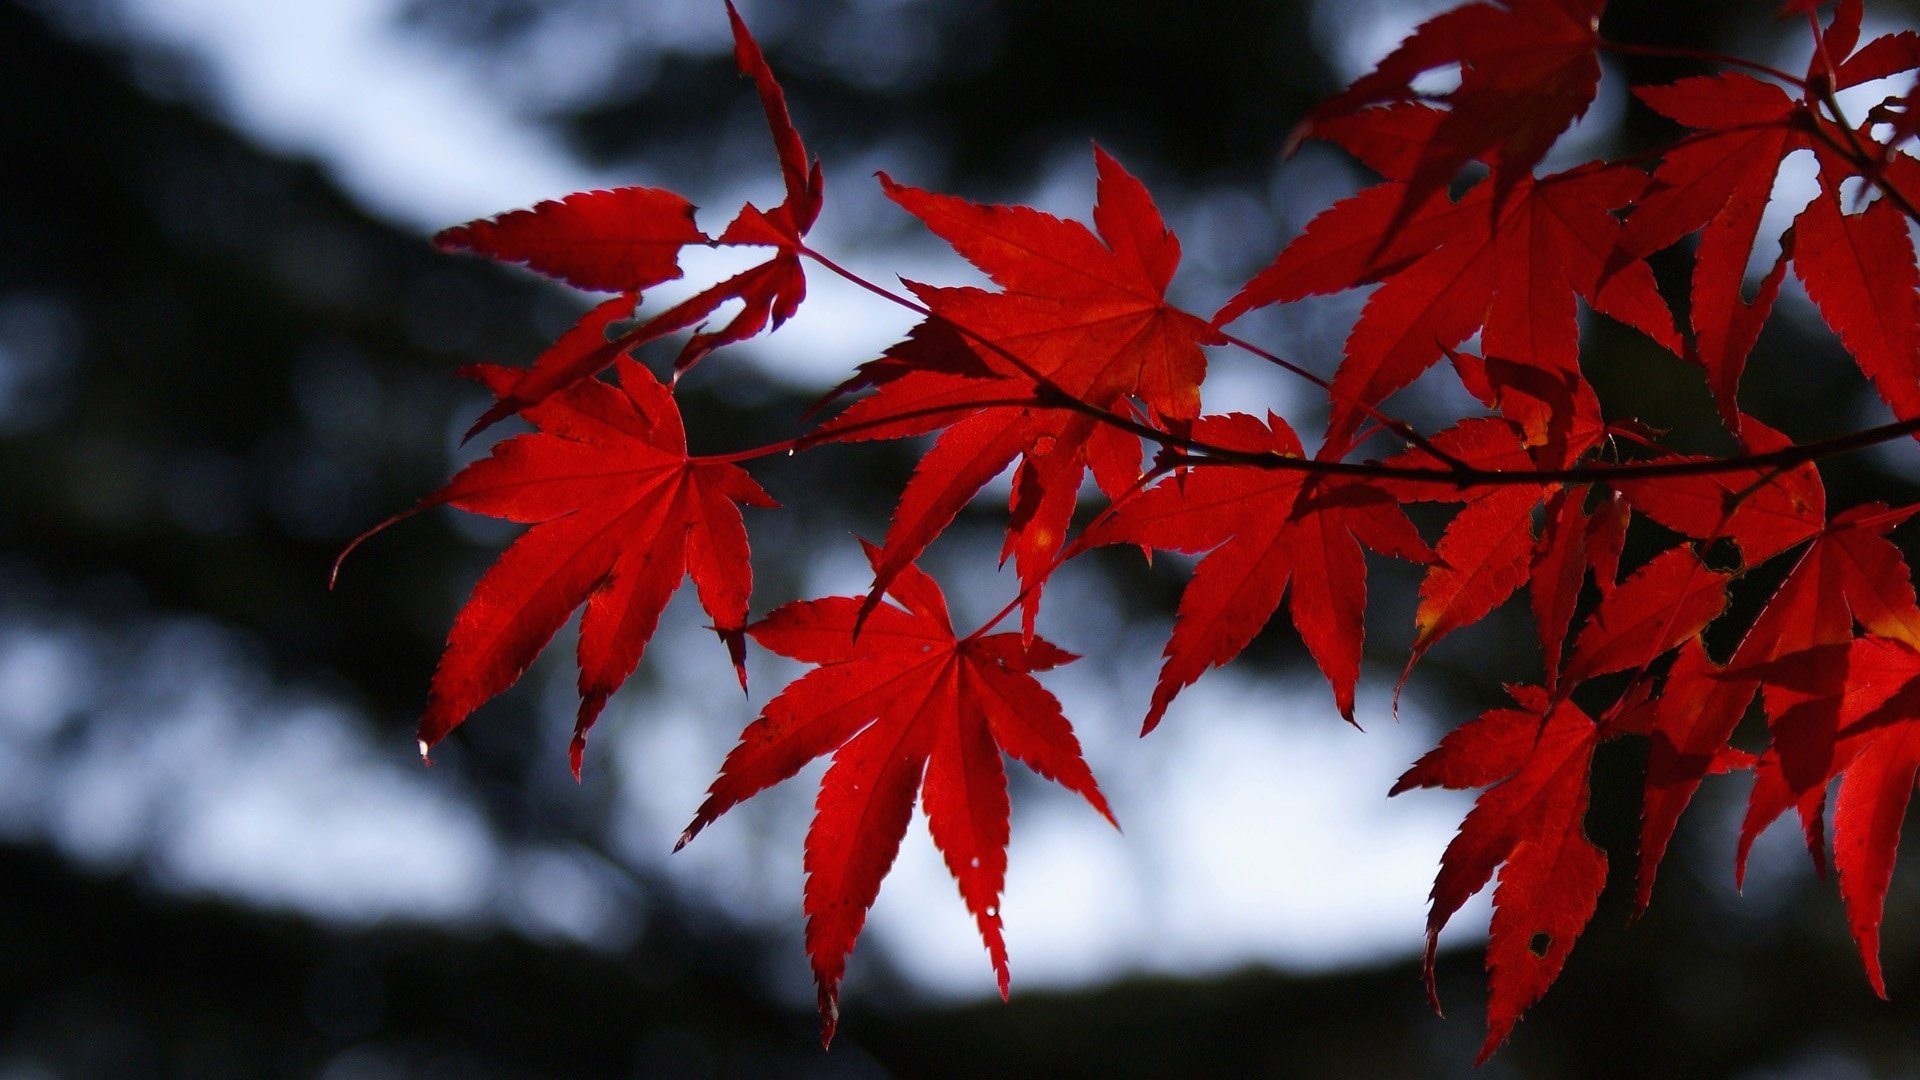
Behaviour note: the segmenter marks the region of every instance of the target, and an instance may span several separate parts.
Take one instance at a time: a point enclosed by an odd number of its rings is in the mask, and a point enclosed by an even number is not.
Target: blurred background
[[[352,536],[427,492],[485,448],[457,446],[486,397],[452,373],[466,362],[526,363],[579,313],[584,298],[509,270],[434,254],[425,239],[439,227],[589,187],[641,182],[681,190],[716,230],[743,199],[779,199],[759,103],[735,72],[719,0],[0,0],[0,789],[0,1077],[740,1077],[1464,1075],[1482,1036],[1484,898],[1454,919],[1440,964],[1445,1021],[1428,1012],[1416,975],[1428,883],[1470,795],[1383,793],[1406,764],[1539,665],[1523,606],[1431,651],[1394,718],[1387,696],[1408,648],[1417,574],[1375,560],[1361,734],[1344,725],[1285,620],[1187,693],[1149,740],[1135,738],[1183,574],[1113,551],[1072,564],[1049,592],[1041,632],[1089,659],[1049,676],[1127,833],[1119,836],[1071,796],[1020,773],[1005,907],[1015,986],[1005,1006],[953,885],[916,824],[852,962],[841,1037],[822,1055],[800,935],[801,843],[820,767],[736,810],[676,857],[666,856],[740,729],[796,669],[756,655],[744,699],[691,596],[675,600],[638,673],[601,719],[578,786],[564,764],[575,694],[567,630],[519,687],[482,710],[421,768],[411,732],[452,613],[515,529],[446,512],[410,520],[358,551],[329,593],[328,563]],[[973,273],[880,196],[869,175],[1086,218],[1095,139],[1148,182],[1187,250],[1175,299],[1210,312],[1318,211],[1368,178],[1317,145],[1282,159],[1295,120],[1446,4],[1435,1],[741,0],[829,184],[815,245],[878,280],[971,281]],[[1920,895],[1911,866],[1896,877],[1885,939],[1891,1005],[1866,989],[1832,889],[1815,880],[1789,826],[1764,837],[1743,897],[1730,884],[1744,779],[1711,781],[1682,825],[1649,916],[1628,929],[1620,873],[1563,977],[1482,1076],[1887,1076],[1920,1074]],[[679,391],[697,452],[788,438],[805,406],[908,327],[909,316],[816,274],[802,316],[770,338],[707,360]],[[786,509],[751,512],[758,613],[796,597],[865,591],[855,533],[877,537],[913,459],[909,446],[824,449],[752,467]],[[1791,283],[1743,388],[1748,411],[1804,440],[1886,418]],[[1674,430],[1676,444],[1724,448],[1699,376],[1622,328],[1594,319],[1585,362],[1610,411]],[[1603,29],[1624,41],[1716,47],[1801,68],[1804,33],[1750,0],[1616,0]],[[1635,150],[1672,135],[1623,88],[1700,71],[1684,62],[1609,59],[1599,101],[1563,147],[1566,159]],[[927,556],[966,622],[997,610],[1013,588],[995,569],[1004,480]],[[1331,373],[1358,296],[1250,317],[1244,334]],[[1621,866],[1631,863],[1643,743],[1603,749],[1589,830]],[[1273,407],[1311,435],[1322,406],[1265,367],[1221,355],[1206,388],[1209,409]],[[1905,446],[1829,463],[1834,502],[1920,499],[1920,459]],[[1470,406],[1436,378],[1395,399],[1394,411],[1431,431]],[[1811,192],[1809,162],[1782,170],[1773,237]],[[1915,5],[1874,0],[1869,33],[1915,25]],[[688,289],[727,267],[689,258]],[[1748,611],[1779,575],[1741,583]]]

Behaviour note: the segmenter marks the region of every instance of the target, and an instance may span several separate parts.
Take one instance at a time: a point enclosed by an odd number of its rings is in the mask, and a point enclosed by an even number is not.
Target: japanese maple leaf
[[[1822,677],[1829,689],[1845,685],[1844,657],[1830,650],[1851,640],[1855,621],[1879,634],[1920,643],[1920,617],[1906,564],[1898,549],[1882,535],[1904,517],[1877,504],[1867,504],[1839,514],[1801,555],[1741,640],[1725,670],[1711,663],[1696,642],[1683,652],[1670,672],[1654,712],[1647,774],[1636,904],[1645,908],[1657,870],[1679,818],[1759,690],[1772,662],[1789,655],[1824,657],[1829,665]],[[1776,732],[1775,760],[1784,752],[1792,765],[1795,798],[1811,796],[1802,806],[1806,828],[1817,832],[1821,800],[1811,789],[1824,787],[1830,772],[1832,737],[1839,723],[1833,709],[1819,703],[1829,695],[1804,689],[1814,680],[1813,660],[1802,661],[1799,692],[1774,686],[1768,712],[1785,718],[1772,722]],[[1750,828],[1743,830],[1742,852],[1759,830],[1750,811]]]
[[[1859,214],[1842,214],[1836,178],[1832,177],[1794,221],[1794,268],[1828,325],[1833,328],[1880,395],[1901,419],[1920,416],[1920,272],[1906,218],[1889,199],[1881,198]]]
[[[861,598],[835,597],[787,604],[747,629],[755,641],[777,653],[819,666],[785,688],[741,735],[681,840],[682,846],[732,806],[791,776],[813,759],[831,753],[805,846],[807,946],[817,984],[825,1044],[837,1026],[838,992],[846,961],[901,842],[918,792],[932,835],[972,912],[1005,997],[1010,983],[999,906],[1005,875],[1010,813],[1002,753],[1079,794],[1112,823],[1114,817],[1056,700],[1032,675],[1076,658],[1040,638],[1011,633],[956,637],[941,590],[930,577],[911,564],[895,575],[887,591],[901,606],[881,605],[863,618]],[[869,559],[878,562],[879,549],[867,544]]]
[[[435,237],[435,244],[443,250],[468,251],[504,262],[517,263],[583,290],[635,293],[680,276],[679,251],[689,244],[705,244],[709,238],[695,226],[693,205],[677,193],[643,186],[583,192],[444,230]]]
[[[1179,247],[1141,183],[1096,146],[1097,195],[1093,213],[1095,229],[1023,207],[986,206],[881,180],[886,193],[1000,285],[1000,290],[916,287],[931,316],[917,348],[905,357],[965,349],[972,358],[931,358],[932,371],[892,370],[882,379],[870,370],[855,381],[879,386],[879,392],[857,404],[833,430],[869,438],[899,417],[902,432],[951,424],[920,463],[901,497],[876,567],[875,594],[921,553],[986,482],[1020,458],[1007,553],[1015,557],[1026,589],[1029,629],[1040,582],[1061,547],[1087,466],[1111,495],[1139,478],[1138,438],[1118,437],[1094,416],[1056,404],[1068,396],[1093,409],[1133,416],[1128,399],[1136,398],[1164,423],[1183,426],[1197,416],[1206,362],[1201,346],[1219,338],[1203,321],[1168,304],[1164,293],[1178,263]]]
[[[1576,638],[1562,676],[1570,685],[1610,672],[1642,668],[1696,634],[1723,611],[1727,602],[1726,589],[1732,575],[1707,568],[1690,546],[1682,545],[1662,552],[1605,595]]]
[[[1741,415],[1736,396],[1740,373],[1778,294],[1786,266],[1785,253],[1765,277],[1751,302],[1743,299],[1742,281],[1779,165],[1788,153],[1808,146],[1807,136],[1793,125],[1801,105],[1777,86],[1743,74],[1728,72],[1684,79],[1669,85],[1636,87],[1633,92],[1652,109],[1698,133],[1666,151],[1650,185],[1627,220],[1618,240],[1623,258],[1642,258],[1704,228],[1696,254],[1691,282],[1692,356],[1702,366],[1726,424],[1738,434]]]
[[[1484,1062],[1506,1038],[1522,1012],[1541,997],[1561,971],[1575,941],[1592,916],[1607,875],[1606,854],[1587,839],[1584,829],[1592,755],[1605,730],[1569,701],[1552,702],[1540,687],[1510,688],[1518,708],[1491,710],[1454,730],[1400,778],[1390,795],[1416,787],[1485,788],[1445,851],[1431,894],[1425,972],[1430,997],[1438,1009],[1433,973],[1439,934],[1454,913],[1499,871],[1487,955],[1489,977],[1488,1034],[1477,1060]]]
[[[585,289],[626,294],[593,311],[534,363],[530,371],[469,428],[468,437],[602,370],[633,349],[702,323],[724,304],[737,299],[742,307],[719,329],[693,333],[675,361],[676,376],[719,346],[748,339],[790,318],[806,296],[800,253],[804,236],[821,212],[823,179],[818,159],[811,162],[789,116],[783,93],[757,44],[731,2],[727,3],[738,67],[754,82],[768,120],[786,192],[785,201],[768,212],[748,204],[719,236],[711,239],[694,226],[694,205],[673,192],[637,187],[583,193],[447,229],[435,238],[442,250],[463,250],[518,264]],[[664,310],[608,341],[603,311],[610,307],[631,315],[643,290],[680,276],[678,253],[686,244],[774,246],[776,255]],[[590,323],[600,329],[597,337],[585,332]]]
[[[1834,776],[1840,778],[1834,810],[1834,863],[1839,872],[1842,900],[1871,985],[1879,997],[1887,997],[1879,953],[1881,921],[1904,819],[1920,768],[1920,654],[1911,642],[1868,636],[1783,657],[1770,665],[1769,681],[1809,692],[1808,703],[1833,714],[1838,730],[1819,795]],[[1812,793],[1802,791],[1787,777],[1782,756],[1771,750],[1758,762],[1748,820],[1742,831],[1761,829],[1789,807],[1805,803]],[[1743,836],[1742,858],[1749,841]]]
[[[1579,374],[1576,296],[1677,352],[1681,346],[1647,264],[1614,256],[1621,225],[1611,212],[1634,201],[1647,181],[1636,169],[1591,165],[1536,181],[1522,177],[1497,209],[1492,185],[1482,182],[1455,203],[1436,191],[1414,201],[1402,224],[1395,224],[1396,207],[1412,199],[1407,181],[1396,179],[1361,192],[1321,213],[1214,317],[1221,326],[1258,307],[1380,282],[1346,341],[1345,356],[1333,378],[1328,443],[1343,447],[1376,405],[1414,380],[1455,346],[1480,330],[1486,355],[1547,372],[1547,381],[1565,384],[1568,400],[1590,393]]]
[[[1748,634],[1749,640],[1766,631],[1750,656],[1744,644],[1730,665],[1730,674],[1760,683],[1772,741],[1763,763],[1779,784],[1755,785],[1741,833],[1736,866],[1736,877],[1743,875],[1746,854],[1759,831],[1789,805],[1798,809],[1810,855],[1823,862],[1825,790],[1840,760],[1837,742],[1843,722],[1842,707],[1852,679],[1847,648],[1857,624],[1870,634],[1920,647],[1920,613],[1907,564],[1897,548],[1882,534],[1920,508],[1891,509],[1867,503],[1843,513],[1809,549]],[[1781,675],[1791,655],[1791,678]]]
[[[1433,557],[1394,497],[1384,489],[1350,481],[1312,480],[1296,470],[1219,464],[1184,471],[1119,504],[1082,534],[1079,547],[1129,543],[1162,550],[1204,553],[1183,593],[1143,731],[1152,731],[1175,696],[1209,668],[1229,662],[1253,640],[1291,589],[1290,618],[1332,687],[1339,713],[1351,722],[1362,641],[1366,572],[1360,545],[1421,563]],[[1203,417],[1194,427],[1195,438],[1212,446],[1291,459],[1303,456],[1298,437],[1276,416],[1264,422],[1243,414]]]
[[[1811,462],[1787,468],[1750,468],[1721,472],[1621,480],[1615,484],[1634,508],[1653,520],[1684,535],[1701,540],[1729,540],[1738,547],[1743,563],[1751,567],[1815,535],[1827,525],[1825,496],[1818,470]],[[1755,454],[1780,451],[1793,445],[1785,435],[1748,416],[1738,427],[1745,452]],[[1677,462],[1705,459],[1678,456],[1665,459]]]
[[[1369,73],[1310,113],[1305,129],[1380,103],[1427,100],[1429,96],[1413,88],[1416,78],[1432,70],[1458,68],[1459,86],[1439,96],[1450,106],[1415,159],[1403,197],[1409,206],[1448,184],[1460,168],[1476,158],[1490,159],[1495,170],[1496,203],[1529,175],[1554,142],[1591,105],[1600,77],[1598,24],[1605,0],[1508,0],[1504,4],[1478,3],[1457,8],[1428,20]]]
[[[988,206],[897,184],[883,173],[880,180],[888,195],[1000,286],[998,293],[968,288],[919,290],[935,316],[963,330],[987,364],[1011,379],[1030,381],[1103,409],[1124,396],[1138,396],[1159,418],[1188,422],[1199,414],[1199,387],[1207,365],[1200,345],[1219,342],[1218,335],[1201,320],[1167,303],[1165,292],[1179,262],[1179,241],[1164,223],[1144,186],[1096,145],[1097,195],[1093,216],[1097,234],[1080,223],[1019,206]]]
[[[569,759],[577,778],[586,736],[606,700],[634,670],[668,600],[686,575],[693,577],[702,605],[739,666],[751,583],[747,536],[737,504],[770,507],[776,503],[737,465],[689,458],[680,415],[672,396],[647,369],[628,359],[619,360],[620,387],[589,378],[523,411],[540,431],[503,440],[420,505],[444,505],[533,525],[482,576],[452,626],[418,733],[423,754],[485,701],[515,683],[571,613],[584,604],[578,647],[580,705]],[[523,373],[489,366],[476,372],[498,396],[508,396]]]

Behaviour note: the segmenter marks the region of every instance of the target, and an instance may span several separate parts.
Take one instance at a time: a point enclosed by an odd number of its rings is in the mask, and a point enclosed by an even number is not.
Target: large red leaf
[[[997,293],[973,289],[920,290],[935,315],[965,330],[989,367],[1012,379],[1045,385],[1100,408],[1126,396],[1138,396],[1163,418],[1188,422],[1199,414],[1198,386],[1206,371],[1201,345],[1219,341],[1204,322],[1168,304],[1164,294],[1179,260],[1179,241],[1165,225],[1143,185],[1096,146],[1097,198],[1093,213],[1097,234],[1081,224],[1022,207],[988,206],[897,184],[883,173],[880,180],[888,195],[1001,286]]]
[[[1798,808],[1810,852],[1819,864],[1824,841],[1822,819],[1826,788],[1842,757],[1839,739],[1848,691],[1861,685],[1849,672],[1854,658],[1847,648],[1856,623],[1872,635],[1920,648],[1920,611],[1905,558],[1883,534],[1917,508],[1889,511],[1873,503],[1843,513],[1809,550],[1747,636],[1761,640],[1750,656],[1744,641],[1732,673],[1764,684],[1766,713],[1773,739],[1752,792],[1738,847],[1736,877],[1743,876],[1746,855],[1757,833],[1788,807]],[[1780,666],[1793,656],[1790,668]]]
[[[732,806],[791,776],[811,760],[831,753],[805,846],[807,946],[817,984],[824,1044],[837,1027],[839,985],[849,956],[907,827],[917,791],[934,838],[980,931],[1004,997],[1009,979],[999,903],[1005,877],[1010,815],[1002,752],[1079,794],[1111,822],[1114,818],[1056,701],[1031,675],[1075,658],[1041,639],[1008,634],[956,638],[940,589],[925,573],[910,565],[896,575],[888,592],[902,607],[882,604],[864,616],[860,598],[838,597],[787,604],[747,630],[758,643],[778,653],[819,665],[783,690],[744,731],[679,843],[684,845]]]
[[[1018,457],[1021,463],[1006,549],[1022,574],[1029,631],[1042,580],[1060,550],[1087,465],[1109,463],[1094,474],[1111,495],[1138,478],[1138,451],[1083,413],[1039,406],[1063,393],[1097,409],[1128,412],[1127,399],[1136,397],[1164,421],[1185,425],[1197,415],[1205,361],[1201,346],[1219,338],[1204,322],[1168,304],[1164,293],[1178,263],[1179,247],[1141,183],[1096,147],[1098,180],[1093,229],[1022,207],[986,206],[881,180],[888,194],[1002,287],[999,292],[968,288],[916,288],[942,332],[922,332],[909,355],[933,364],[935,375],[912,367],[862,372],[854,384],[881,386],[831,426],[835,437],[871,437],[876,428],[902,434],[952,423],[914,473],[895,511],[877,568],[875,596],[933,540],[983,485]],[[955,349],[974,353],[972,363],[937,356]],[[986,378],[944,374],[971,369]]]
[[[583,381],[525,411],[539,432],[507,439],[422,502],[533,524],[482,577],[455,621],[431,686],[419,733],[423,754],[488,699],[515,683],[574,609],[586,604],[579,637],[580,706],[570,758],[577,776],[585,738],[605,701],[635,668],[666,604],[684,576],[692,575],[704,607],[738,663],[751,579],[746,533],[736,504],[773,506],[773,500],[738,466],[689,458],[677,405],[651,373],[631,360],[620,360],[620,389],[596,380]],[[498,395],[508,395],[520,375],[507,369],[485,368],[478,373]]]
[[[1816,831],[1822,795],[1830,771],[1832,738],[1839,725],[1835,695],[1847,681],[1844,645],[1851,639],[1856,621],[1874,633],[1920,646],[1920,613],[1904,559],[1883,533],[1904,518],[1875,503],[1842,513],[1803,553],[1742,639],[1725,671],[1710,662],[1696,640],[1677,659],[1654,711],[1641,838],[1637,904],[1645,908],[1656,871],[1680,815],[1701,782],[1727,751],[1729,740],[1774,662],[1788,655],[1799,655],[1798,686],[1769,685],[1768,714],[1779,741],[1772,753],[1785,806],[1801,804],[1805,829]],[[1774,818],[1757,809],[1774,785],[1757,784],[1741,839],[1736,875],[1743,872],[1745,853],[1760,829]],[[1795,783],[1790,791],[1777,765],[1781,752],[1787,753]]]
[[[1905,642],[1869,636],[1784,657],[1770,665],[1769,678],[1808,693],[1807,704],[1831,715],[1837,732],[1817,794],[1835,777],[1840,777],[1834,816],[1834,861],[1840,875],[1841,895],[1870,983],[1881,997],[1887,996],[1879,955],[1879,927],[1904,819],[1920,765],[1920,653]],[[1782,757],[1770,750],[1759,763],[1745,831],[1757,832],[1791,805],[1804,805],[1815,796],[1788,778]],[[1751,841],[1750,833],[1742,842],[1743,859]],[[1809,833],[1810,844],[1825,838]]]

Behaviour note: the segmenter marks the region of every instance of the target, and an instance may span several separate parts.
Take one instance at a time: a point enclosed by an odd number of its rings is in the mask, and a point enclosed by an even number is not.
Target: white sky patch
[[[136,620],[111,637],[80,630],[76,621],[22,622],[14,611],[0,639],[0,728],[0,804],[9,837],[46,837],[75,860],[103,869],[137,867],[176,891],[217,893],[354,925],[390,918],[462,921],[489,915],[499,853],[486,824],[452,777],[429,776],[400,751],[373,747],[350,712],[273,687],[239,640],[209,623],[186,620]]]
[[[303,709],[275,714],[227,744],[218,782],[201,782],[180,793],[158,855],[160,876],[174,885],[247,896],[258,903],[297,908],[349,923],[394,915],[440,919],[471,919],[485,904],[496,867],[486,823],[456,796],[407,775],[394,755],[378,755],[355,730],[351,716],[323,709]]]
[[[429,45],[393,32],[396,0],[329,0],[325,3],[259,3],[246,0],[117,0],[138,34],[188,51],[206,63],[220,90],[226,117],[264,145],[290,155],[316,157],[362,203],[385,218],[425,231],[578,190],[628,181],[587,170],[551,138],[511,116],[486,87]]]
[[[1337,3],[1319,3],[1313,16],[1316,36],[1322,54],[1328,57],[1342,82],[1349,82],[1367,72],[1412,34],[1419,24],[1443,11],[1459,6],[1455,0],[1343,0]]]
[[[1007,889],[1002,906],[1015,986],[1088,984],[1131,970],[1191,974],[1264,961],[1307,971],[1386,960],[1420,948],[1427,895],[1441,854],[1470,803],[1470,795],[1423,792],[1389,802],[1384,796],[1394,779],[1426,749],[1429,727],[1412,716],[1391,722],[1383,693],[1366,693],[1362,713],[1382,719],[1362,733],[1338,720],[1322,685],[1222,672],[1185,691],[1163,727],[1131,750],[1149,773],[1108,789],[1125,833],[1120,834],[1072,794],[1017,787]],[[992,973],[972,921],[918,814],[869,921],[873,932],[914,979],[941,994],[992,994]],[[1466,943],[1485,933],[1488,898],[1482,895],[1456,916],[1446,939]],[[1100,713],[1068,702],[1069,716]]]

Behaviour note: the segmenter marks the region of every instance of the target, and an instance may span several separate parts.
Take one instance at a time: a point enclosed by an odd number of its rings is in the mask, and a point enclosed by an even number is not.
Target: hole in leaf
[[[1700,553],[1702,562],[1710,569],[1722,572],[1732,572],[1740,570],[1745,565],[1740,550],[1732,539],[1721,537],[1706,545]]]
[[[1552,944],[1552,935],[1545,932],[1537,932],[1530,939],[1528,945],[1528,951],[1537,958],[1544,958]]]

